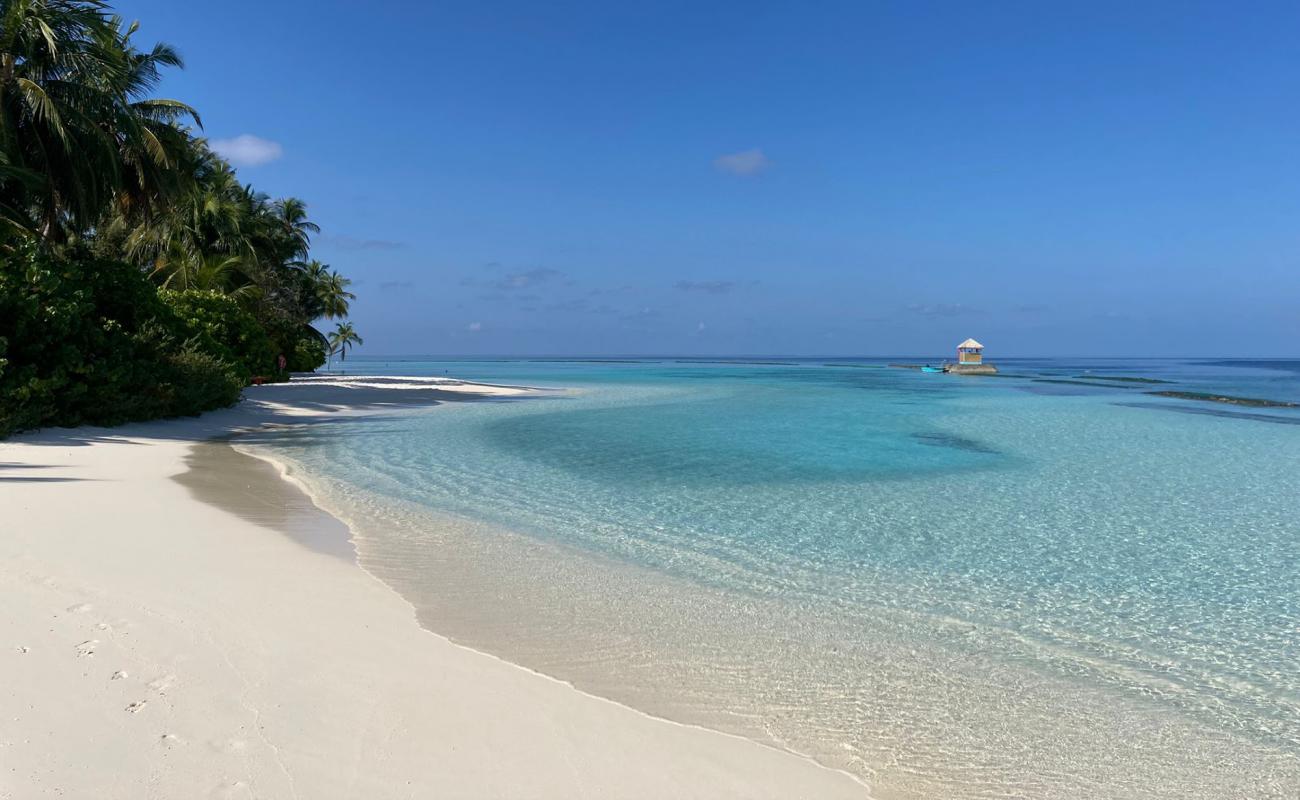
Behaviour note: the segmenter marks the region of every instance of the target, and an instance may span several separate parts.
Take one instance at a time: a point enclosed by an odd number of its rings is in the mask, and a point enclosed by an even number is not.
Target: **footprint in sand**
[[[84,613],[93,609],[93,605],[86,603],[69,606],[66,611],[70,613]]]
[[[243,781],[236,781],[219,785],[212,790],[211,797],[217,800],[236,800],[252,797],[251,789],[247,783]]]
[[[25,646],[18,646],[16,649],[19,654],[25,654],[30,651],[29,647]]]
[[[165,695],[170,688],[176,683],[177,679],[175,675],[171,674],[167,674],[152,681],[146,686],[160,695]]]
[[[160,740],[162,744],[169,747],[181,744],[183,742],[176,734],[165,733],[160,736]]]
[[[141,700],[130,703],[125,710],[132,714],[139,713],[147,703],[147,700]]]
[[[115,672],[111,675],[110,680],[119,680],[128,677],[128,672],[121,670]]]
[[[95,649],[98,644],[98,640],[87,640],[76,646],[78,657],[94,657]]]

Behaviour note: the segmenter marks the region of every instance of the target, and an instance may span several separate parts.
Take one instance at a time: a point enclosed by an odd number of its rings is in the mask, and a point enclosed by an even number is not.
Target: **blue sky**
[[[974,335],[995,355],[1296,355],[1300,329],[1300,7],[1293,4],[1108,3],[450,3],[121,1],[117,11],[142,22],[141,41],[170,41],[187,58],[187,70],[168,75],[162,93],[198,106],[208,135],[239,157],[241,177],[273,195],[302,196],[323,229],[315,254],[356,280],[354,319],[368,354],[931,354]]]

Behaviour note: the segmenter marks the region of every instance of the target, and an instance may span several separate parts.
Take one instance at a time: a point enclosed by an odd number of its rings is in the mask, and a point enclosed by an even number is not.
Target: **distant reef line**
[[[1145,392],[1150,395],[1180,399],[1212,402],[1249,407],[1276,408],[1300,408],[1300,403],[1234,396],[1200,392],[1164,390]]]

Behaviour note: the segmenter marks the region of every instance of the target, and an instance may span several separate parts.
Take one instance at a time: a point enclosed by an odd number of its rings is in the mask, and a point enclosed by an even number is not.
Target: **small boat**
[[[925,365],[921,367],[921,371],[927,373],[942,373],[946,372],[946,368],[942,367],[938,367],[930,365]]]

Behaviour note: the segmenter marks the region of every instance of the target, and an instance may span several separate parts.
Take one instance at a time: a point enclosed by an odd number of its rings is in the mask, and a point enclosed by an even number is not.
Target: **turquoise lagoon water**
[[[361,563],[413,602],[426,628],[656,715],[749,736],[857,774],[881,797],[1300,797],[1300,409],[1248,408],[1151,396],[1166,388],[1300,401],[1300,362],[1002,361],[1005,378],[962,378],[886,368],[882,362],[820,360],[713,363],[665,358],[630,361],[349,361],[349,371],[394,375],[442,375],[555,388],[548,396],[520,401],[461,403],[262,438],[255,443],[288,462],[357,533]],[[1171,381],[1171,385],[1118,382],[1102,387],[1053,382],[1081,375],[1142,376]]]

